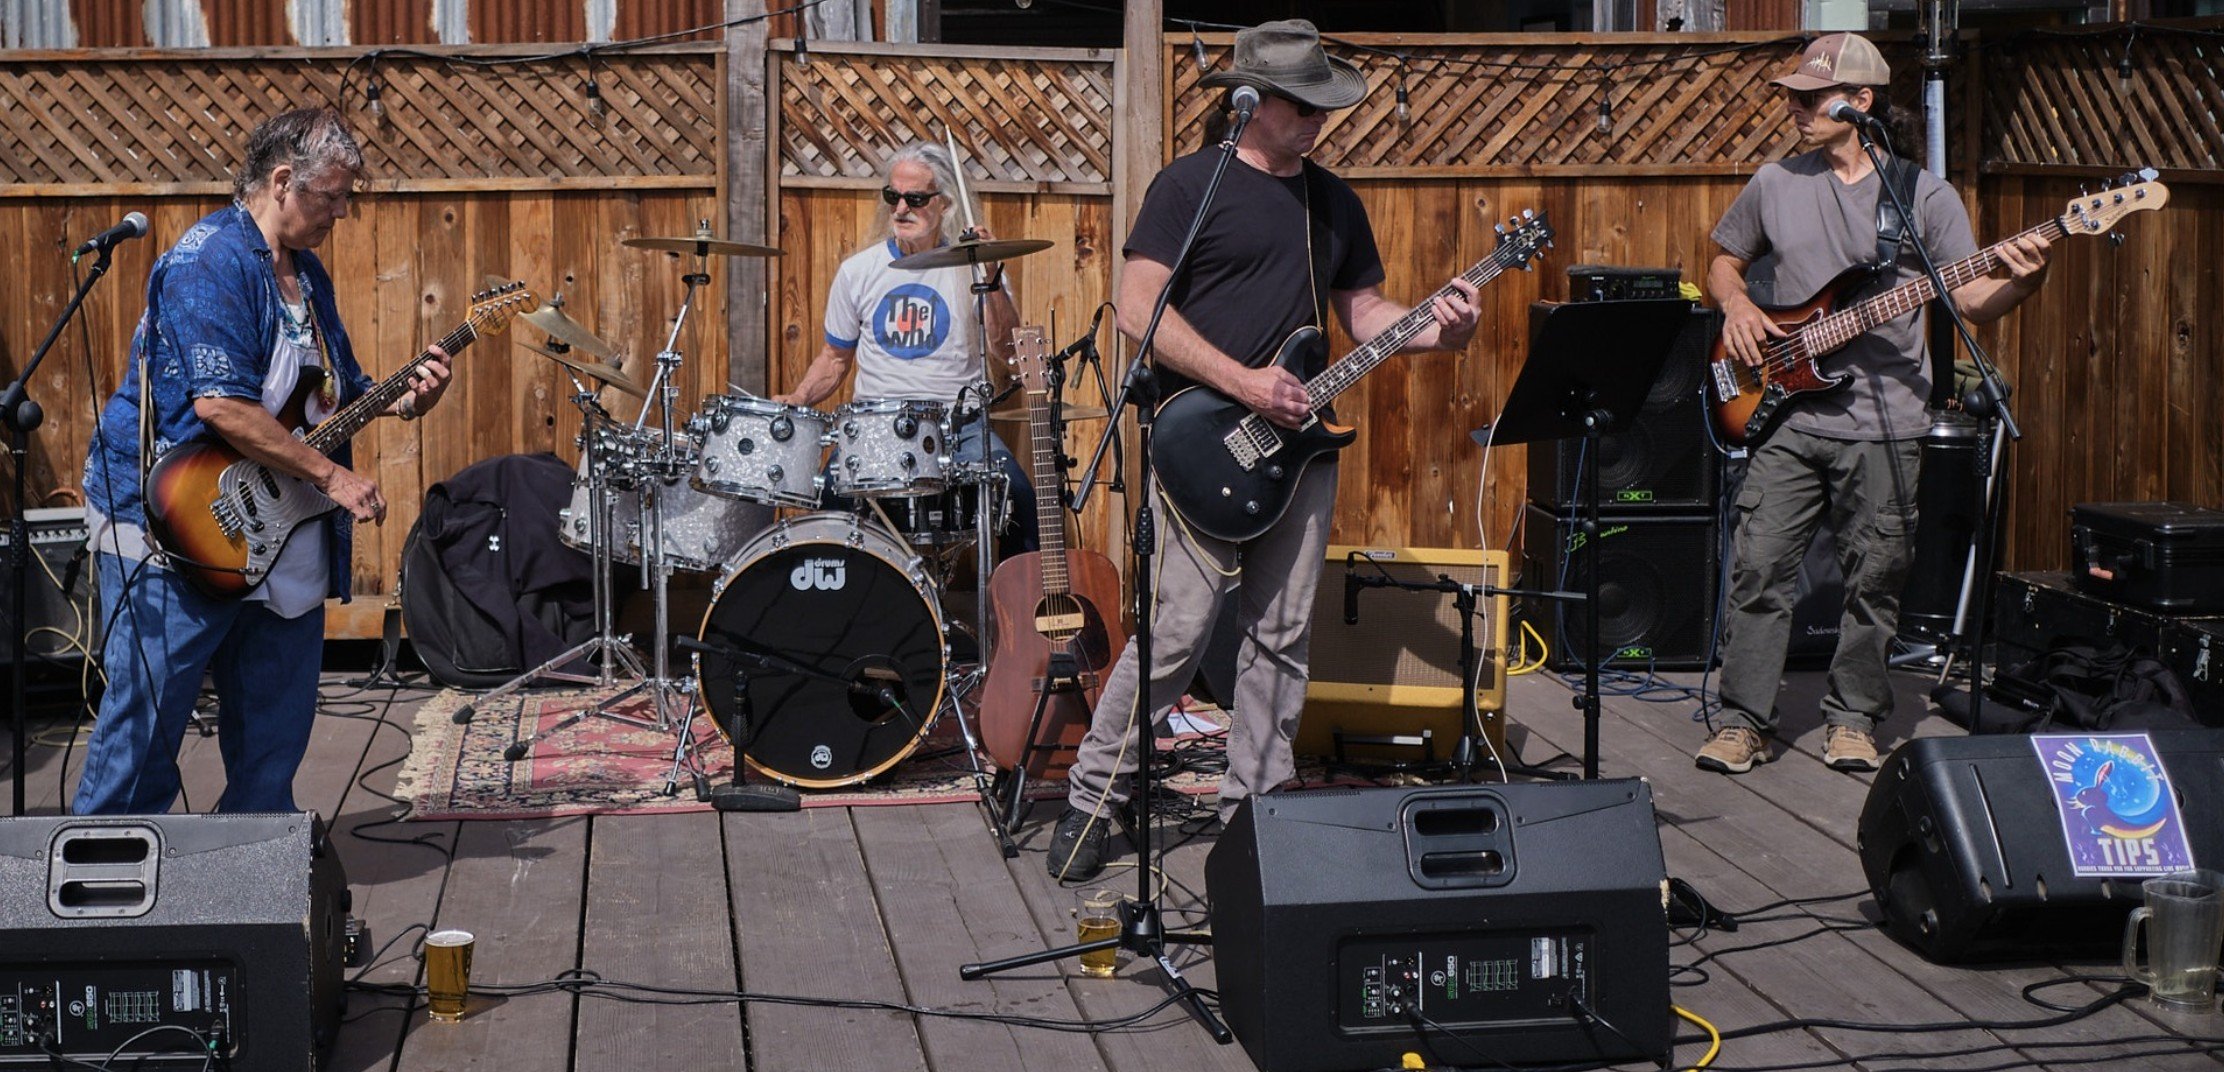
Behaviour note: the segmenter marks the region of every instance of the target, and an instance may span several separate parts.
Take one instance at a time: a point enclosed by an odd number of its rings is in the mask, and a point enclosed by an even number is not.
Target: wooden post
[[[1113,295],[1117,295],[1124,260],[1118,256],[1145,189],[1166,160],[1165,135],[1166,85],[1161,0],[1136,0],[1125,5],[1123,52],[1119,62],[1115,93],[1112,244]]]
[[[725,198],[728,238],[737,241],[766,245],[772,214],[777,210],[764,183],[769,152],[764,60],[768,27],[762,20],[729,27],[726,32],[725,158]],[[745,257],[728,259],[727,282],[729,386],[762,395],[769,379],[770,335],[767,323],[770,267],[763,259]],[[764,13],[765,0],[725,0],[728,20]]]

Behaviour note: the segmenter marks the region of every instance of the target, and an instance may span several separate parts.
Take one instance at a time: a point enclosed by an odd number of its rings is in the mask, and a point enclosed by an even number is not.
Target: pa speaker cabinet
[[[314,1068],[336,1033],[344,1005],[346,879],[314,814],[0,818],[0,1066],[48,1067],[42,1038],[71,1058],[99,1066],[121,1045],[115,1068],[202,1069],[208,1057],[181,1032],[148,1030],[165,1025],[184,1028],[217,1042],[238,1072],[298,1072]]]
[[[1990,735],[1912,740],[1893,752],[1871,786],[1858,826],[1858,846],[1864,872],[1891,934],[1930,960],[1941,963],[2058,954],[2109,954],[2119,948],[2126,915],[2143,900],[2140,877],[2080,877],[2074,873],[2048,779],[2050,774],[2027,735]],[[2179,802],[2195,864],[2215,868],[2224,858],[2224,730],[2187,730],[2150,733]]]
[[[1347,576],[1426,584],[1445,576],[1460,584],[1510,586],[1509,555],[1500,551],[1330,545],[1313,610],[1306,709],[1300,722],[1294,750],[1302,755],[1400,759],[1414,758],[1411,743],[1426,731],[1436,758],[1444,758],[1462,734],[1461,624],[1453,593],[1381,587],[1347,588]],[[1476,706],[1490,745],[1504,755],[1505,642],[1508,620],[1508,599],[1494,595],[1480,601],[1474,629],[1478,675]],[[1356,609],[1357,622],[1346,621],[1346,609]]]
[[[1206,860],[1218,989],[1226,1022],[1262,1072],[1323,1072],[1396,1067],[1404,1053],[1484,1052],[1506,1065],[1667,1057],[1671,1041],[1664,865],[1649,786],[1640,779],[1457,787],[1323,790],[1249,797]]]
[[[1640,411],[1620,430],[1600,436],[1598,464],[1602,504],[1621,510],[1654,510],[1662,512],[1701,512],[1714,510],[1720,466],[1708,432],[1709,411],[1704,396],[1706,362],[1720,325],[1720,312],[1696,308],[1673,345]],[[1575,508],[1584,498],[1581,476],[1585,439],[1580,437],[1528,444],[1528,498],[1533,502],[1563,511]],[[1551,302],[1533,305],[1532,337],[1543,311],[1552,307]]]
[[[1603,666],[1631,670],[1703,668],[1708,660],[1719,590],[1717,525],[1712,515],[1666,516],[1602,511],[1597,540],[1585,538],[1580,517],[1531,506],[1524,519],[1522,588],[1583,592],[1588,570],[1599,570],[1600,640],[1607,657]],[[1548,665],[1555,670],[1582,669],[1587,659],[1582,606],[1531,598],[1523,603],[1529,620],[1549,642]]]

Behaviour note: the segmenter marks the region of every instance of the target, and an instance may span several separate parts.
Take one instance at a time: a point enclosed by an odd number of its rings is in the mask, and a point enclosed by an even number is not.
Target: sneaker
[[[1695,762],[1700,769],[1732,774],[1748,772],[1755,764],[1765,762],[1769,759],[1765,740],[1756,730],[1740,726],[1727,726],[1718,731],[1711,740],[1696,753]]]
[[[1089,813],[1068,807],[1060,817],[1050,843],[1047,862],[1047,873],[1056,880],[1088,880],[1102,871],[1109,816],[1093,816]]]
[[[1849,771],[1875,771],[1881,767],[1880,756],[1873,738],[1869,733],[1850,726],[1827,726],[1822,755],[1826,765],[1834,769]]]

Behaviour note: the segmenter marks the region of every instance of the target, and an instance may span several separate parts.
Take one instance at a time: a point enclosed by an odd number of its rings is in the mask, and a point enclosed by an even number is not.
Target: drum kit
[[[989,384],[976,385],[980,404],[965,415],[938,401],[859,399],[828,412],[743,393],[710,395],[690,414],[678,411],[677,341],[712,256],[774,256],[779,250],[718,239],[705,221],[693,236],[632,238],[622,245],[694,258],[681,310],[646,386],[621,371],[619,351],[562,311],[561,300],[521,318],[547,340],[526,346],[567,370],[583,420],[574,495],[559,516],[559,539],[593,555],[595,636],[475,700],[456,717],[462,723],[503,695],[545,681],[622,690],[510,746],[507,759],[523,759],[539,741],[595,717],[676,734],[666,793],[688,772],[700,797],[739,810],[794,806],[785,789],[742,794],[744,765],[785,787],[828,788],[870,780],[918,750],[942,716],[954,717],[983,800],[990,801],[983,753],[963,702],[985,677],[989,640],[985,589],[1011,489],[991,451],[963,461],[951,449],[966,420],[988,421]],[[675,571],[717,576],[697,637],[676,642],[692,654],[692,674],[673,673],[668,590]],[[613,569],[619,562],[641,567],[643,587],[654,593],[654,635],[648,665],[615,627]],[[894,261],[902,269],[1006,260],[1050,247],[1045,240],[965,241]],[[733,796],[711,788],[696,755],[693,721],[701,708],[737,750]],[[969,552],[975,556],[974,622],[952,622],[945,604]],[[599,401],[605,387],[642,401],[639,416],[626,423]],[[979,658],[953,663],[953,632],[969,632]],[[644,694],[651,709],[637,716],[628,700]]]

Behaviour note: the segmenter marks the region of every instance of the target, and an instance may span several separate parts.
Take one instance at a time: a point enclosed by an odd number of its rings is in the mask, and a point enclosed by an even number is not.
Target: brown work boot
[[[1755,730],[1740,726],[1725,726],[1704,746],[1696,753],[1695,762],[1700,769],[1732,774],[1748,772],[1754,765],[1768,761],[1767,747],[1763,737]]]
[[[1875,771],[1881,767],[1880,756],[1873,738],[1868,732],[1849,726],[1833,725],[1827,727],[1822,753],[1825,764],[1834,769],[1849,771]]]

